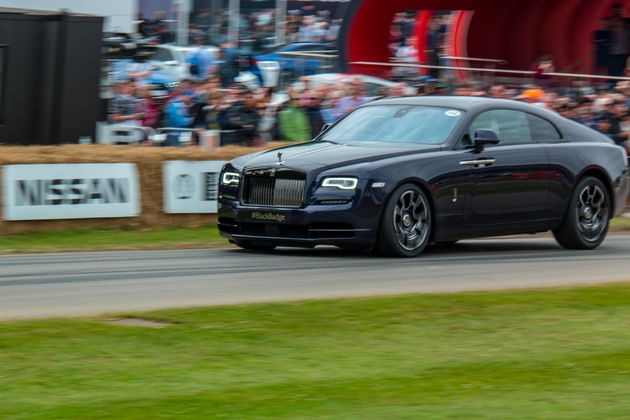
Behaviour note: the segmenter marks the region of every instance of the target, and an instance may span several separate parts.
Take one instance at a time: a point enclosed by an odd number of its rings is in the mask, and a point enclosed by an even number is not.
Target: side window
[[[541,141],[560,140],[561,137],[558,131],[551,123],[544,119],[537,116],[531,114],[527,114],[527,118],[528,118],[533,140],[537,141]]]
[[[489,129],[496,132],[500,140],[499,145],[526,143],[533,141],[527,113],[513,110],[492,110],[480,114],[471,125],[469,129],[470,140],[474,139],[474,132],[478,129]]]

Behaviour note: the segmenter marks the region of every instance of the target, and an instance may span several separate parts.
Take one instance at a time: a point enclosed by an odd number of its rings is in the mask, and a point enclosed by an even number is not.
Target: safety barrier
[[[118,124],[97,123],[97,139],[96,143],[102,144],[123,145],[132,145],[143,144],[159,146],[189,146],[198,143],[203,151],[211,151],[218,147],[222,146],[221,139],[221,135],[236,132],[236,130],[207,130],[196,128],[163,127],[154,129],[154,128],[141,126]],[[195,135],[199,137],[196,142]]]
[[[133,125],[117,124],[97,123],[97,131],[96,142],[103,144],[112,144],[125,145],[138,144],[140,143],[154,133],[153,128]]]
[[[406,67],[413,68],[449,70],[499,74],[506,74],[518,76],[527,76],[533,81],[536,71],[527,70],[492,69],[473,67],[443,66],[430,65],[419,63],[389,63],[377,62],[356,61],[348,64],[357,65],[391,67]],[[593,80],[605,80],[630,81],[630,77],[616,76],[610,76],[570,73],[559,73],[552,72],[543,74],[547,77],[554,77],[580,79]]]

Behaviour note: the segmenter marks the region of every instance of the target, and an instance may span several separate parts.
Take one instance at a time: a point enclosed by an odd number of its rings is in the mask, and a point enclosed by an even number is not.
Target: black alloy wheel
[[[431,230],[431,209],[425,193],[415,184],[404,184],[396,189],[391,196],[382,217],[377,244],[379,251],[385,255],[397,257],[415,257],[423,251],[429,241]]]
[[[571,198],[567,214],[561,227],[553,232],[558,243],[565,248],[574,249],[594,249],[602,243],[608,231],[611,207],[609,193],[602,181],[594,177],[585,177],[577,185]]]

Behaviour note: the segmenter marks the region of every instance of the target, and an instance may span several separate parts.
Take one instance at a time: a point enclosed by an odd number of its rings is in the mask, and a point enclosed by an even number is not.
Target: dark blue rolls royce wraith
[[[576,249],[596,248],[604,239],[611,219],[623,210],[628,193],[628,163],[625,151],[603,135],[542,108],[509,100],[463,97],[414,97],[375,101],[358,108],[324,131],[313,141],[244,156],[233,160],[224,166],[220,178],[218,224],[221,234],[235,244],[247,249],[269,249],[281,245],[310,247],[321,243],[350,248],[377,249],[390,256],[416,256],[431,242],[452,242],[464,238],[538,232],[551,230],[561,246]]]

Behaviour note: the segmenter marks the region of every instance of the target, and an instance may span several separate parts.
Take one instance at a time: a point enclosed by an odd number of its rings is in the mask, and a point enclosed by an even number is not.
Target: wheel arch
[[[611,203],[609,211],[609,217],[612,218],[615,216],[613,215],[616,203],[615,202],[615,196],[612,181],[609,176],[604,169],[598,166],[591,166],[586,168],[577,176],[574,184],[572,188],[571,197],[580,181],[586,177],[593,177],[599,179],[605,186],[610,198]]]
[[[435,235],[436,228],[435,205],[435,201],[432,193],[430,188],[427,183],[419,178],[409,178],[398,181],[396,184],[387,195],[384,203],[389,203],[393,193],[395,191],[401,186],[405,184],[413,184],[420,188],[425,194],[429,203],[431,211],[431,229],[429,237],[429,241],[432,241]],[[379,217],[378,229],[377,232],[380,231],[384,210],[384,205]]]

